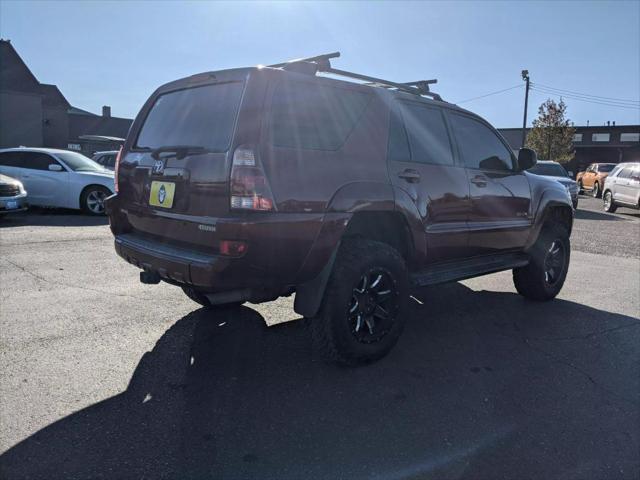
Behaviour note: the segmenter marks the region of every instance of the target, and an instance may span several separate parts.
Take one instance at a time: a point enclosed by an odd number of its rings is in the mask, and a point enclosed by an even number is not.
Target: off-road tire
[[[606,191],[603,196],[603,207],[604,211],[609,213],[613,213],[617,210],[617,206],[614,201],[612,196],[612,192],[610,191]]]
[[[593,197],[595,198],[599,198],[601,197],[601,193],[600,186],[598,182],[594,182],[594,184],[591,192]]]
[[[183,292],[193,301],[207,308],[214,309],[229,309],[236,308],[242,305],[245,302],[233,302],[229,303],[212,305],[208,298],[201,292],[192,287],[186,286],[181,286]]]
[[[385,356],[395,345],[404,327],[409,293],[408,271],[404,260],[398,251],[384,243],[363,239],[347,239],[341,245],[325,291],[319,313],[308,321],[311,328],[314,346],[324,360],[328,362],[351,366],[373,362]],[[366,344],[353,329],[351,307],[358,283],[365,276],[377,276],[382,271],[393,292],[384,305],[386,309],[394,313],[391,320],[381,320],[380,333],[381,338]],[[375,279],[371,279],[368,284],[374,288]]]
[[[83,190],[80,197],[80,207],[85,214],[96,216],[106,215],[105,214],[104,204],[101,202],[99,207],[93,207],[94,201],[98,201],[99,197],[103,203],[105,198],[111,195],[111,192],[105,187],[98,185],[90,185]]]
[[[568,270],[570,259],[570,245],[569,234],[564,226],[557,224],[545,225],[536,242],[529,252],[531,262],[526,266],[513,269],[513,279],[515,287],[519,294],[529,299],[540,301],[546,301],[555,298],[563,286]],[[564,253],[561,271],[557,274],[557,278],[551,283],[547,281],[547,270],[545,260],[548,256],[554,242],[560,242]]]

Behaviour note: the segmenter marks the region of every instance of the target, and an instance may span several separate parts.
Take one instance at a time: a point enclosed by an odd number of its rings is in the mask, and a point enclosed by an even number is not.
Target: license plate
[[[5,205],[6,209],[8,210],[12,209],[16,209],[18,208],[18,204],[17,201],[7,201]]]
[[[149,204],[153,206],[167,208],[171,208],[174,200],[175,184],[176,183],[168,182],[152,181],[149,200]]]

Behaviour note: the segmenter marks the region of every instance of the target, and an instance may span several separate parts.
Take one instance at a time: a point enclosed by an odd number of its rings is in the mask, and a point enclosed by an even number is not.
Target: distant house
[[[575,172],[585,170],[590,163],[607,163],[636,162],[640,161],[640,125],[614,125],[592,126],[575,126],[576,131],[573,141],[575,152],[575,159],[566,167]],[[503,128],[498,130],[509,143],[514,150],[520,149],[522,145],[522,128]]]
[[[125,138],[132,122],[132,119],[112,117],[110,107],[104,105],[101,116],[72,106],[67,100],[56,85],[43,84],[38,81],[8,40],[0,40],[0,148],[23,146],[60,148],[76,150],[89,155],[98,150],[119,149],[120,139]]]

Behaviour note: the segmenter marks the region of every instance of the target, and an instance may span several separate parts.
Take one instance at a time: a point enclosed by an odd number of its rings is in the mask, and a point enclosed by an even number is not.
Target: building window
[[[620,141],[623,142],[640,142],[640,133],[621,133],[620,137]]]
[[[574,134],[573,138],[573,142],[575,143],[579,142],[583,142],[582,141],[583,134],[579,133],[575,134]]]
[[[609,142],[610,140],[610,134],[608,133],[593,133],[592,136],[592,142]]]
[[[79,144],[69,143],[67,148],[70,150],[74,150],[79,151],[81,150],[81,145]]]

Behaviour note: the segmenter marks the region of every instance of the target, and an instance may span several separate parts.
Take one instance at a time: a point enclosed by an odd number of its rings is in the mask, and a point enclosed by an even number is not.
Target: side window
[[[115,166],[115,155],[108,155],[103,163],[103,165],[113,167]]]
[[[36,152],[21,152],[22,158],[23,168],[38,170],[48,170],[50,164],[60,164],[50,156],[44,153]]]
[[[451,115],[454,132],[463,158],[466,166],[473,169],[500,170],[513,170],[513,163],[511,153],[494,132],[481,122],[466,116],[455,114]]]
[[[274,146],[320,150],[338,150],[345,142],[370,101],[371,94],[348,89],[304,82],[285,82],[277,86],[273,98],[271,112],[271,139]]]
[[[454,163],[450,140],[441,109],[410,103],[402,103],[401,109],[409,140],[412,161],[422,163],[446,165],[453,165]]]
[[[19,167],[23,166],[21,160],[21,153],[17,151],[6,152],[0,153],[0,166],[13,167]]]
[[[632,168],[625,168],[616,176],[619,178],[629,178],[632,176],[632,172],[633,172]]]
[[[410,161],[411,157],[407,135],[401,118],[400,117],[398,112],[392,108],[390,112],[389,134],[388,143],[388,161],[396,161],[403,162]]]

